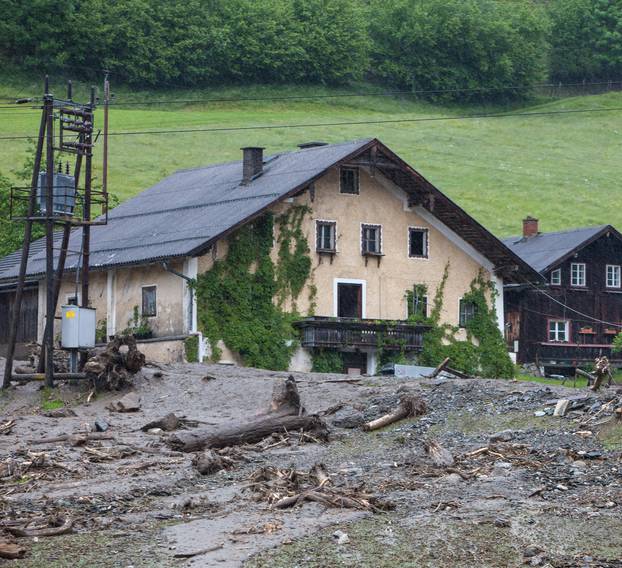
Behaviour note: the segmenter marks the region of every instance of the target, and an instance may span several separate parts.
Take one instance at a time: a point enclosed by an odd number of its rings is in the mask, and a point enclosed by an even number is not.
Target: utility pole
[[[11,312],[7,358],[2,387],[7,389],[12,378],[12,371],[29,256],[33,222],[42,222],[45,226],[45,244],[46,256],[45,267],[46,303],[45,328],[38,368],[38,373],[45,373],[45,384],[51,387],[54,383],[54,321],[69,245],[72,227],[82,227],[83,274],[82,291],[82,306],[88,306],[90,225],[107,224],[107,193],[92,190],[93,131],[95,102],[95,89],[91,88],[89,104],[81,104],[73,101],[72,81],[67,83],[67,100],[57,99],[50,93],[49,82],[46,75],[41,121],[31,184],[28,188],[11,188],[11,215],[13,220],[25,221],[24,241],[14,303]],[[55,153],[76,155],[74,173],[71,177],[68,161],[64,175],[59,161],[59,173],[55,172]],[[54,271],[54,227],[63,224],[62,242],[58,256],[58,268]],[[23,202],[25,189],[29,192],[26,216],[21,216],[23,205],[14,208],[15,203]],[[85,183],[82,196],[79,185],[83,156],[85,160]],[[102,218],[92,221],[92,205],[101,205]],[[44,145],[46,155],[45,184],[41,183],[43,179],[41,169]],[[55,123],[58,123],[58,132],[55,136]],[[82,209],[76,207],[80,199],[82,204]],[[34,374],[32,378],[36,379],[42,376]]]
[[[9,334],[5,367],[2,388],[7,388],[10,384],[18,330],[19,317],[21,310],[27,265],[32,235],[33,218],[36,206],[36,194],[39,177],[39,173],[42,161],[43,145],[47,124],[47,118],[46,109],[44,108],[41,118],[35,156],[25,223],[24,236],[18,279],[14,301],[10,315]],[[44,94],[47,94],[48,86],[48,79],[46,75]]]

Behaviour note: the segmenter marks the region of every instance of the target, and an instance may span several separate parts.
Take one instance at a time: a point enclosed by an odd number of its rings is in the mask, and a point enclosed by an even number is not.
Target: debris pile
[[[307,501],[317,502],[329,508],[348,508],[376,512],[386,511],[395,508],[392,503],[380,499],[367,491],[362,483],[358,487],[338,485],[328,473],[324,465],[316,464],[307,471],[301,471],[294,468],[278,468],[267,466],[260,468],[251,474],[250,478],[252,490],[256,500],[266,502],[274,509],[286,509],[300,505]]]
[[[85,365],[83,370],[93,381],[97,389],[119,390],[131,382],[131,378],[140,371],[145,364],[145,356],[137,348],[136,339],[132,336],[116,336],[102,349],[94,350]]]

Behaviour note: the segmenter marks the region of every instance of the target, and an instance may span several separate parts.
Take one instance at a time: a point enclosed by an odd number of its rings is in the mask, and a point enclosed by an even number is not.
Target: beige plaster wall
[[[156,294],[156,316],[147,318],[156,337],[184,334],[184,318],[186,312],[183,305],[183,297],[184,283],[183,279],[176,275],[166,271],[159,265],[148,265],[139,267],[123,268],[116,270],[114,279],[116,304],[116,329],[117,333],[128,327],[128,322],[132,318],[134,306],[138,306],[140,314],[142,306],[142,287],[154,285],[157,287]],[[181,273],[183,269],[183,262],[170,262],[170,267]]]
[[[312,211],[305,219],[304,231],[310,245],[313,264],[313,280],[318,290],[315,315],[335,316],[334,286],[336,279],[363,280],[366,288],[365,317],[377,319],[404,319],[408,316],[405,292],[416,284],[426,284],[428,288],[428,305],[430,311],[436,290],[442,279],[445,266],[449,261],[449,276],[445,286],[444,303],[441,317],[442,321],[454,325],[458,324],[460,299],[477,275],[481,265],[413,209],[408,208],[406,195],[378,173],[374,179],[365,169],[360,169],[360,195],[339,194],[339,172],[334,168],[315,184],[315,199],[311,202],[309,191],[294,199],[292,204],[282,203],[275,207],[276,214],[293,205],[308,205]],[[336,221],[337,251],[331,264],[329,257],[315,253],[315,220]],[[382,225],[382,257],[379,265],[375,258],[366,259],[361,254],[361,224]],[[429,229],[429,259],[408,258],[408,227],[420,227]],[[310,310],[308,288],[301,293],[297,301],[298,310],[304,314]]]

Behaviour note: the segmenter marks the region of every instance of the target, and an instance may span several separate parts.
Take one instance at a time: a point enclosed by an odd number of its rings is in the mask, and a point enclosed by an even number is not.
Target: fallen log
[[[73,445],[80,445],[92,440],[107,440],[115,438],[112,434],[99,432],[91,433],[85,432],[83,433],[69,434],[35,440],[29,440],[29,444],[43,444],[69,441]]]
[[[408,395],[402,397],[398,406],[394,411],[375,420],[365,423],[362,427],[364,431],[371,431],[376,430],[403,419],[417,416],[425,414],[427,410],[426,404],[420,397]]]
[[[430,378],[434,378],[442,371],[446,368],[450,361],[450,357],[446,357],[435,369],[430,376]]]
[[[193,452],[208,448],[219,448],[257,442],[274,433],[301,430],[312,433],[317,439],[327,440],[327,426],[319,416],[308,416],[302,406],[294,378],[291,376],[285,381],[280,380],[274,387],[269,412],[248,423],[240,425],[228,425],[216,430],[204,429],[173,434],[167,440],[168,445],[173,449],[185,452]]]
[[[71,532],[73,527],[73,522],[70,518],[66,518],[59,526],[45,528],[31,529],[15,527],[6,527],[5,530],[17,537],[40,537],[57,536]]]
[[[312,433],[316,438],[325,440],[327,436],[327,427],[323,420],[314,414],[310,416],[284,416],[268,417],[238,426],[230,426],[216,431],[208,430],[197,430],[189,432],[182,432],[171,435],[167,442],[172,449],[184,452],[190,452],[199,451],[206,448],[219,448],[257,442],[274,433],[301,430]]]

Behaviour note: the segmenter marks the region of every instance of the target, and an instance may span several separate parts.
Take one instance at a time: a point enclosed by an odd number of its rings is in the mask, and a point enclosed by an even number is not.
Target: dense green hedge
[[[362,78],[405,89],[442,90],[460,89],[441,95],[444,99],[477,101],[506,99],[527,94],[529,90],[514,90],[507,86],[531,85],[549,77],[565,81],[619,78],[622,73],[622,0],[108,0],[0,0],[0,54],[27,69],[57,71],[76,77],[101,77],[102,68],[112,70],[115,81],[144,86],[167,86],[268,83],[309,83],[346,84]]]

